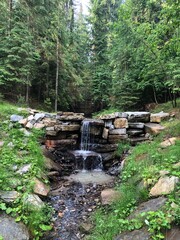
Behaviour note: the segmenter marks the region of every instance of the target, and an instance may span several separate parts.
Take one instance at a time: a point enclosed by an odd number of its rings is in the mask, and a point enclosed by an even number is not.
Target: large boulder
[[[0,236],[3,237],[3,240],[29,240],[30,238],[29,232],[28,231],[26,227],[23,223],[19,223],[15,222],[15,219],[5,214],[1,214],[0,217]]]
[[[131,214],[130,215],[128,218],[128,219],[132,219],[138,217],[141,213],[146,212],[152,211],[156,211],[163,207],[165,204],[167,200],[167,198],[163,197],[158,197],[160,198],[150,199],[149,201],[141,203],[135,211]]]
[[[179,180],[179,178],[174,176],[168,177],[169,176],[164,176],[163,178],[162,176],[150,191],[150,195],[153,196],[158,196],[168,194],[172,192],[175,188],[175,187]]]

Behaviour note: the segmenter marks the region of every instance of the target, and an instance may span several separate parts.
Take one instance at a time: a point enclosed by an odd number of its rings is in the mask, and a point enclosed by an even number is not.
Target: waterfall
[[[88,121],[83,121],[82,127],[81,130],[81,139],[80,150],[87,151],[89,151],[90,143],[90,122]]]
[[[77,150],[70,152],[75,156],[76,160],[76,165],[77,169],[81,169],[83,171],[92,170],[96,170],[101,171],[103,168],[102,160],[102,156],[100,154],[93,151],[91,151],[91,148],[93,141],[94,138],[90,137],[92,136],[90,129],[92,122],[91,120],[84,120],[82,123],[81,131],[81,135],[80,150]]]

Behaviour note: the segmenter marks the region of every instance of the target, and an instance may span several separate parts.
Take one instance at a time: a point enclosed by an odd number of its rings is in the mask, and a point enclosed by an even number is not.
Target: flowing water
[[[106,174],[102,171],[103,169],[102,159],[101,155],[91,150],[92,139],[90,132],[90,125],[89,121],[83,121],[81,136],[80,150],[72,151],[71,152],[75,159],[76,170],[79,172],[76,174],[72,174],[68,177],[61,178],[61,180],[54,188],[51,192],[50,201],[54,209],[54,228],[52,232],[49,236],[43,239],[48,240],[79,240],[83,239],[84,235],[80,230],[80,224],[88,221],[89,215],[93,212],[96,207],[100,205],[101,199],[101,190],[105,187],[112,187],[114,183],[114,178]]]

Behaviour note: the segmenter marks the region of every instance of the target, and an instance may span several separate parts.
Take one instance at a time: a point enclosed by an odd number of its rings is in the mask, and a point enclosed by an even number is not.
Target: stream
[[[114,177],[107,174],[103,171],[102,159],[101,155],[91,150],[90,146],[94,142],[90,135],[90,126],[89,121],[83,121],[82,129],[81,134],[81,139],[80,150],[71,151],[69,152],[73,157],[75,159],[74,164],[76,170],[71,173],[70,175],[57,178],[57,180],[52,182],[51,191],[49,197],[49,204],[53,207],[54,211],[53,218],[53,230],[45,238],[45,240],[79,240],[83,239],[89,232],[93,226],[89,218],[97,207],[101,206],[101,191],[106,188],[112,188],[114,185]]]
[[[97,207],[101,205],[101,197],[100,199],[101,191],[105,188],[110,188],[114,186],[114,178],[102,172],[79,172],[78,174],[74,174],[61,180],[52,186],[52,189],[50,194],[49,201],[54,210],[53,219],[53,232],[52,230],[44,240],[79,240],[83,239],[88,232],[87,228],[92,227],[89,218],[92,213]]]

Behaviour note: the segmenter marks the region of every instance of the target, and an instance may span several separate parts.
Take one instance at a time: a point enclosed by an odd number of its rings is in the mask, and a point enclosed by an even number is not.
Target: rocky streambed
[[[49,195],[49,201],[52,206],[54,210],[53,219],[53,230],[46,237],[45,235],[45,240],[79,240],[84,238],[87,234],[91,232],[93,226],[89,218],[92,213],[97,207],[101,205],[102,199],[102,190],[106,188],[112,188],[114,185],[114,178],[102,172],[84,172],[82,173],[74,174],[68,177],[63,178],[52,185],[52,189]]]

